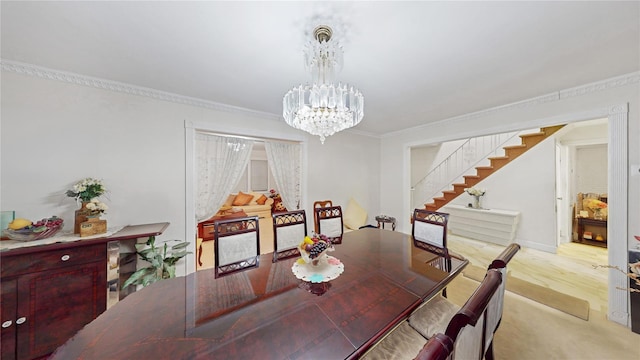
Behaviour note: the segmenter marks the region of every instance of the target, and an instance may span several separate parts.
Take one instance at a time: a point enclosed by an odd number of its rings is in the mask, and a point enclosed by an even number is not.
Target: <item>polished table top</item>
[[[344,263],[344,273],[328,283],[311,284],[297,279],[290,269],[297,258],[282,260],[272,264],[272,254],[261,255],[259,267],[215,279],[213,269],[159,282],[130,295],[88,325],[53,354],[54,359],[84,358],[93,359],[173,358],[276,359],[310,358],[317,359],[335,359],[356,358],[389,329],[404,318],[423,301],[440,292],[469,262],[453,255],[450,272],[441,269],[439,256],[413,246],[411,235],[385,230],[367,228],[343,234],[343,241],[329,254]]]

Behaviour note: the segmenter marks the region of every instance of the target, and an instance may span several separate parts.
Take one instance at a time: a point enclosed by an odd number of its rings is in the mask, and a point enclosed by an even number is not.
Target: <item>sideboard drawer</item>
[[[105,244],[94,244],[96,245],[74,247],[66,249],[52,250],[14,256],[3,256],[1,266],[1,277],[6,277],[41,271],[54,269],[62,267],[76,265],[103,259],[106,261],[106,248]]]

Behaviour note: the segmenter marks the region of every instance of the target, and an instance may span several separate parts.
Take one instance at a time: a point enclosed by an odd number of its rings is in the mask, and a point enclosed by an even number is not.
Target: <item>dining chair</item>
[[[330,238],[333,244],[339,244],[342,242],[343,228],[343,223],[342,210],[341,206],[330,206],[332,207],[314,208],[315,215],[318,220],[318,234],[323,234]]]
[[[332,207],[333,205],[332,201],[330,200],[323,200],[319,201],[315,201],[313,205],[314,211],[313,215],[314,219],[314,230],[316,233],[320,233],[319,231],[318,218],[316,214],[315,209],[318,208]]]
[[[491,300],[488,306],[486,313],[485,341],[484,354],[486,360],[494,360],[493,347],[493,337],[499,326],[502,318],[507,278],[507,266],[510,261],[521,248],[519,244],[513,243],[505,248],[492,262],[488,268],[489,270],[494,269],[499,270],[502,276],[502,281],[498,290],[495,295]]]
[[[497,269],[490,269],[479,286],[461,308],[450,321],[444,334],[450,338],[454,343],[454,354],[453,358],[483,360],[485,353],[485,331],[487,327],[487,312],[489,304],[499,290],[500,285],[503,281],[501,272]]]
[[[415,209],[412,221],[412,232],[413,242],[415,246],[433,253],[439,255],[430,265],[447,272],[451,270],[451,260],[447,246],[447,226],[449,214],[440,212],[432,211],[424,209]],[[443,296],[446,297],[446,287],[442,292]]]
[[[407,321],[402,321],[385,334],[382,338],[369,348],[359,359],[364,360],[401,359],[413,359],[421,350],[428,340],[423,337],[410,326]]]
[[[500,272],[503,277],[498,290],[492,298],[488,306],[486,313],[485,342],[485,356],[487,360],[493,360],[493,337],[500,323],[503,311],[504,295],[506,286],[507,266],[509,262],[520,249],[520,245],[513,243],[505,248],[492,262],[488,267],[488,271],[493,269]],[[417,330],[421,335],[427,338],[431,338],[435,333],[444,333],[449,321],[460,308],[442,296],[437,295],[423,304],[417,309],[413,311],[409,317],[409,322],[413,328]]]
[[[258,267],[260,250],[259,245],[259,223],[257,215],[256,216],[246,217],[215,221],[214,226],[215,272],[215,278],[249,268]]]
[[[454,348],[454,343],[452,339],[444,334],[440,333],[429,339],[422,349],[418,354],[415,360],[444,360],[449,359],[453,352]]]
[[[444,333],[449,322],[454,315],[460,310],[459,306],[450,301],[443,294],[438,294],[422,304],[410,314],[408,320],[410,325],[425,338],[429,339],[438,333]]]
[[[412,236],[417,246],[444,256],[448,256],[447,245],[447,225],[449,214],[445,213],[420,209],[415,209],[412,221]]]
[[[297,210],[281,213],[276,213],[272,214],[274,237],[274,245],[273,262],[284,259],[300,255],[298,246],[307,234],[307,229],[306,214],[305,210]]]
[[[412,221],[412,232],[413,242],[415,246],[433,253],[440,255],[431,265],[445,271],[449,271],[451,267],[451,260],[449,256],[449,252],[447,246],[447,226],[449,214],[445,213],[420,209],[415,209]],[[446,289],[442,291],[446,297]]]
[[[478,288],[474,292],[460,309],[447,321],[443,332],[432,334],[427,338],[419,331],[415,329],[410,319],[401,323],[386,333],[384,337],[375,344],[361,358],[367,360],[382,359],[402,359],[439,360],[459,358],[465,360],[481,360],[484,354],[485,313],[489,303],[498,290],[502,277],[500,271],[496,269],[490,269]]]

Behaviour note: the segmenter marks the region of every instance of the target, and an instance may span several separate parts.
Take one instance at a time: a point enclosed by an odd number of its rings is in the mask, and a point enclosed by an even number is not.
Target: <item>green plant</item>
[[[130,276],[123,285],[123,289],[133,284],[146,286],[162,279],[175,278],[175,265],[178,261],[189,253],[186,249],[188,242],[181,242],[168,249],[168,245],[166,241],[162,247],[155,247],[155,236],[150,236],[148,240],[145,244],[136,244],[136,251],[139,256],[150,264],[148,267],[139,269]]]

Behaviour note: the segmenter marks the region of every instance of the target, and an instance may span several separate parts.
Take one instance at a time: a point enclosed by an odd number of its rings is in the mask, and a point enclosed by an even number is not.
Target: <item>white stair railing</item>
[[[518,131],[507,133],[497,134],[473,138],[467,140],[455,150],[445,159],[431,170],[411,188],[412,192],[412,208],[423,208],[425,203],[431,202],[434,197],[442,196],[442,191],[452,189],[451,184],[460,182],[464,182],[462,176],[476,174],[470,170],[478,166],[483,161],[490,157],[505,156],[501,149],[505,146],[521,144],[521,139],[517,136],[526,131]]]

